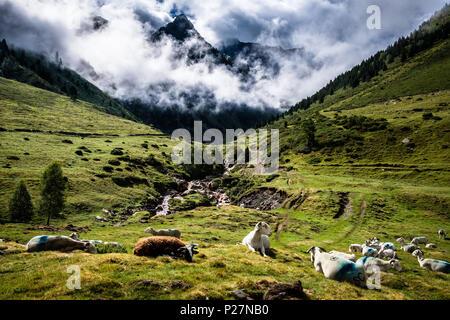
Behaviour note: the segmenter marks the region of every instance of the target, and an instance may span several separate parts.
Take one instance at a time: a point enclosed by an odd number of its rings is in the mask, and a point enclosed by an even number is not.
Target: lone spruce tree
[[[29,192],[28,191],[25,183],[22,179],[17,186],[14,194],[9,203],[9,210],[10,220],[13,222],[29,222],[32,218],[34,214],[34,209]]]
[[[59,163],[53,161],[45,170],[41,179],[41,190],[40,197],[41,195],[39,211],[41,215],[47,215],[47,225],[49,225],[51,217],[55,216],[63,210],[65,202],[65,198],[66,182],[64,179],[62,169]]]

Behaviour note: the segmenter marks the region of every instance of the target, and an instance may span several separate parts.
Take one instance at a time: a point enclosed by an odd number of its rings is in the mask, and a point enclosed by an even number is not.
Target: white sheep
[[[365,243],[361,246],[363,250],[366,248],[370,247],[371,248],[378,250],[380,250],[381,246],[382,245],[378,242],[374,242],[371,240],[365,240]],[[376,237],[375,239],[377,239]]]
[[[95,240],[79,239],[79,235],[75,232],[71,234],[70,233],[70,238],[72,238],[72,239],[84,242],[88,242],[95,246],[96,247],[100,245],[103,245],[108,247],[117,248],[123,248],[123,246],[121,243],[117,242],[104,242],[101,240]]]
[[[400,263],[398,260],[394,259],[387,261],[378,258],[370,257],[366,256],[359,259],[356,263],[357,265],[361,265],[363,266],[366,273],[370,270],[374,270],[374,267],[378,267],[380,271],[386,272],[387,271],[391,268],[401,272],[402,268]]]
[[[312,247],[305,253],[310,253],[311,257],[311,261],[317,271],[323,273],[326,278],[341,281],[346,281],[361,287],[366,288],[366,276],[364,268],[362,265],[359,266],[349,260],[334,256],[328,253],[322,248],[316,247]]]
[[[270,227],[267,223],[263,222],[258,222],[255,227],[255,229],[248,234],[243,240],[241,244],[246,245],[253,252],[259,251],[263,257],[267,257],[264,250],[270,248],[270,240],[269,238],[272,234]]]
[[[379,249],[390,249],[396,251],[396,248],[394,244],[390,242],[382,242],[381,244],[381,248]]]
[[[151,233],[156,236],[172,236],[178,238],[179,240],[181,236],[181,232],[179,230],[175,229],[165,229],[155,230],[151,227],[149,227],[143,232],[147,233]]]
[[[95,246],[100,244],[104,244],[103,241],[99,240],[95,240],[79,239],[79,237],[78,233],[74,232],[72,233],[71,233],[69,237],[75,240],[84,242],[88,242]]]
[[[411,243],[417,245],[422,244],[426,244],[428,241],[426,237],[420,236],[422,237],[416,237],[411,240]]]
[[[425,268],[431,271],[437,272],[450,273],[450,263],[441,260],[431,259],[424,259],[423,256],[423,252],[419,250],[415,250],[412,254],[413,256],[417,257],[419,263],[422,268]]]
[[[368,256],[373,257],[377,256],[378,252],[375,248],[370,247],[367,247],[363,248],[362,254],[365,256]]]
[[[405,238],[401,237],[395,240],[401,244],[401,248],[406,252],[411,253],[418,249],[420,249],[420,247],[415,245],[416,244],[409,243],[405,243],[404,239]]]
[[[444,239],[446,238],[446,234],[444,230],[442,229],[441,228],[438,232],[439,239]]]
[[[380,251],[378,253],[378,257],[380,258],[397,259],[397,252],[395,250],[391,249],[387,249],[384,247],[382,247]]]
[[[349,252],[360,252],[358,253],[362,252],[362,246],[359,244],[350,244],[349,247]]]
[[[377,237],[373,237],[375,238],[372,238],[371,242],[375,244],[379,243],[379,239]]]
[[[433,243],[429,243],[424,246],[428,249],[438,248],[437,247],[437,245]]]
[[[341,252],[333,250],[329,252],[328,253],[334,256],[340,257],[341,258],[346,259],[353,262],[356,262],[356,256],[353,254],[348,254]]]
[[[66,236],[60,236],[62,235],[54,236],[43,235],[34,237],[27,243],[26,248],[27,252],[48,251],[56,251],[69,252],[75,250],[82,250],[93,254],[97,253],[95,246],[88,242],[79,241]]]

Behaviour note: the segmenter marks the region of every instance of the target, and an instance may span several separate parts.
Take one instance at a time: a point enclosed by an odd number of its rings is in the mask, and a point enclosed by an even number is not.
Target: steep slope
[[[64,94],[74,99],[78,99],[104,107],[105,112],[136,121],[136,117],[121,106],[117,101],[106,94],[75,72],[63,66],[61,59],[56,55],[54,63],[42,55],[26,51],[21,49],[9,48],[5,39],[3,39],[0,45],[0,76],[12,79],[60,94]]]
[[[165,164],[170,160],[170,139],[151,127],[102,112],[100,107],[79,100],[75,102],[67,97],[0,77],[0,212],[3,217],[6,213],[11,192],[19,179],[25,179],[35,202],[38,196],[40,177],[45,167],[54,160],[60,161],[69,183],[66,214],[81,213],[81,217],[103,207],[121,207],[147,200],[151,201],[157,198],[160,192],[164,193],[164,186],[175,182],[167,173],[174,170]],[[137,182],[127,187],[120,186],[121,178]]]
[[[269,126],[281,129],[281,149],[298,157],[304,161],[324,165],[341,164],[366,164],[383,163],[445,167],[448,163],[450,155],[448,149],[450,138],[448,130],[449,122],[449,99],[450,79],[448,72],[450,68],[450,42],[448,38],[449,14],[449,5],[408,38],[402,40],[395,45],[369,59],[374,71],[372,76],[364,75],[368,63],[364,63],[354,69],[362,80],[356,79],[357,85],[351,85],[351,77],[347,73],[339,77],[315,95],[297,104],[286,114]],[[314,141],[307,141],[307,119],[313,119]],[[413,48],[419,38],[429,43],[420,50]],[[374,64],[378,61],[382,65],[378,71]],[[404,58],[402,52],[409,52],[410,58]],[[393,51],[397,51],[397,57],[389,56]],[[443,176],[444,181],[449,177]]]

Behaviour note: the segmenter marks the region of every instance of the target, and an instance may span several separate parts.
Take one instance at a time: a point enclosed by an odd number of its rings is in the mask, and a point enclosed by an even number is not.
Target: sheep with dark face
[[[444,239],[445,241],[446,235],[446,234],[444,230],[442,229],[441,228],[438,232],[439,239]]]
[[[180,258],[181,257],[185,259],[189,262],[193,261],[194,254],[196,254],[199,252],[194,250],[197,245],[195,244],[191,244],[187,245],[177,238],[173,237],[165,236],[155,236],[151,237],[145,238],[139,240],[136,244],[134,248],[133,253],[138,256],[156,257],[165,255],[176,258]]]
[[[74,250],[82,250],[89,253],[97,253],[95,246],[88,242],[78,241],[66,236],[55,236],[41,235],[33,238],[27,243],[26,248],[27,252],[50,251],[55,251],[70,252]]]

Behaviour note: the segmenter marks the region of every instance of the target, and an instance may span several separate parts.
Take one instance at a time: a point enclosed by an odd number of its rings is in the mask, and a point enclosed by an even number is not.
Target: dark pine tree
[[[47,225],[49,225],[51,217],[55,216],[63,210],[65,203],[65,197],[66,181],[63,176],[62,168],[58,162],[53,162],[45,170],[41,179],[41,197],[40,201],[39,214],[47,216]]]
[[[34,214],[34,209],[29,192],[28,191],[25,183],[22,179],[17,186],[14,194],[9,203],[9,210],[10,220],[13,222],[29,222],[32,218]]]

